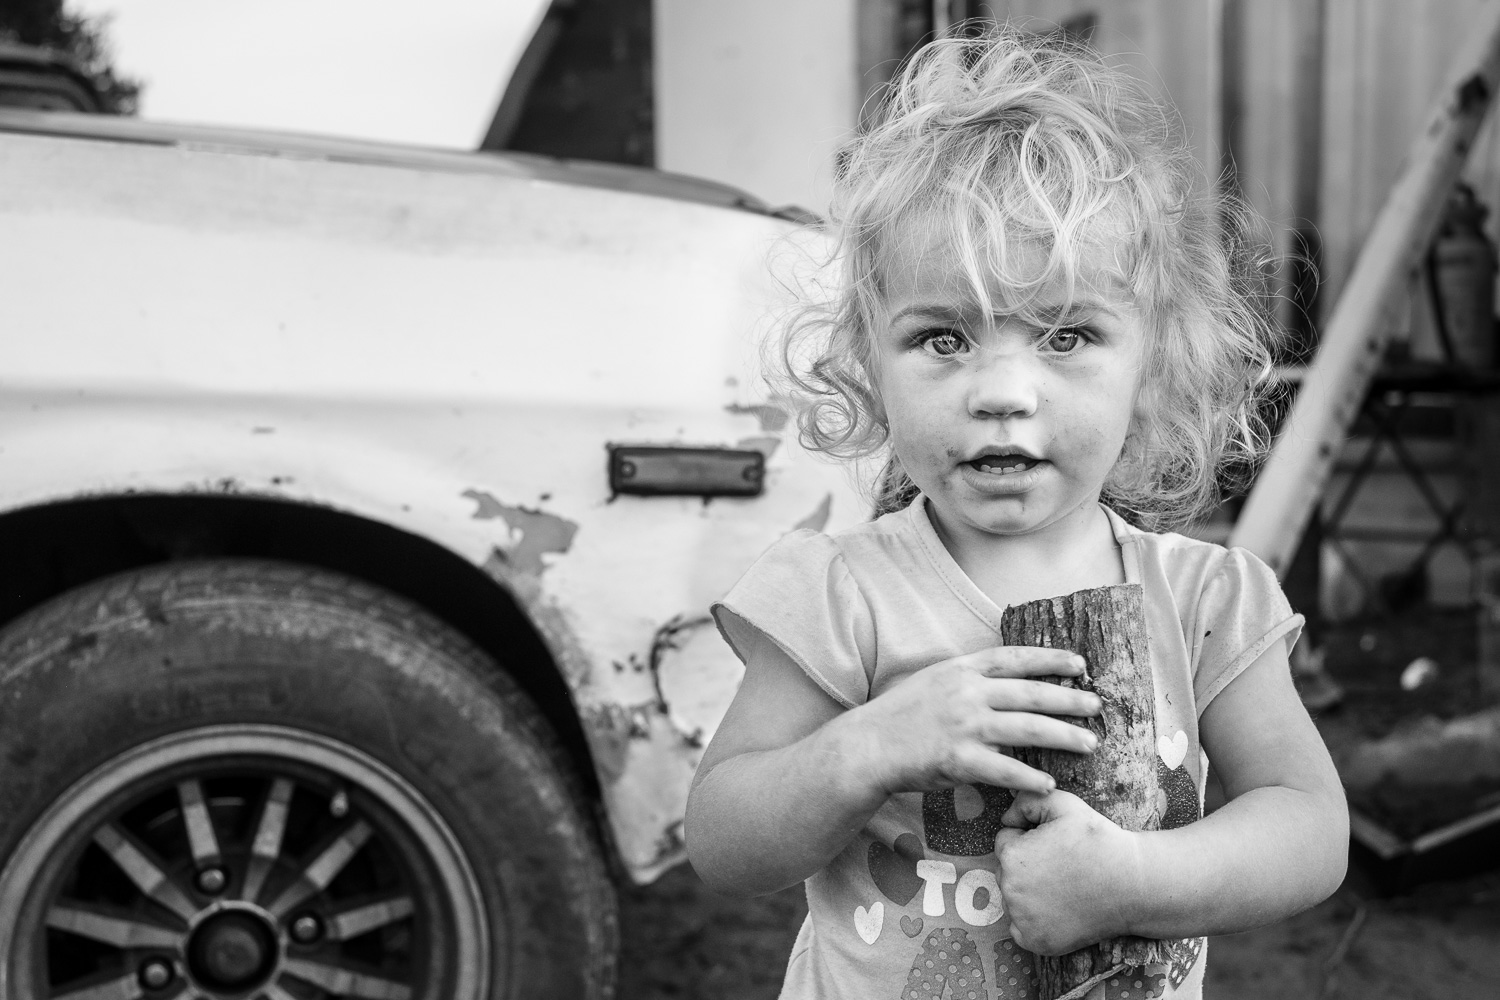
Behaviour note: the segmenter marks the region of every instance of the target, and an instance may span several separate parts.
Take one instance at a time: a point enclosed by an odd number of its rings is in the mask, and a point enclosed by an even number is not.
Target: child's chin
[[[982,498],[965,504],[961,515],[964,520],[983,532],[993,535],[1022,535],[1034,531],[1050,522],[1049,512],[1041,509],[1035,498],[1001,497],[997,498]]]

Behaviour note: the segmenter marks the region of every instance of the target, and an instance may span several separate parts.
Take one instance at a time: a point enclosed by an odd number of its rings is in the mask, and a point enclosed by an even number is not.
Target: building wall
[[[1216,40],[1222,0],[1109,0],[993,0],[979,5],[981,16],[1014,22],[1028,29],[1042,31],[1058,27],[1073,19],[1093,17],[1097,24],[1089,40],[1101,51],[1129,65],[1176,107],[1198,160],[1206,166],[1205,178],[1216,175],[1222,155],[1219,138],[1219,54]]]
[[[1326,5],[1324,127],[1320,227],[1324,233],[1325,303],[1331,304],[1352,268],[1356,254],[1435,98],[1456,71],[1468,45],[1489,30],[1500,13],[1500,6],[1486,0],[1322,0]],[[1482,199],[1493,208],[1500,202],[1500,148],[1492,118],[1480,135],[1465,174]],[[1488,229],[1494,235],[1496,220],[1492,213]]]
[[[656,165],[662,169],[693,174],[737,185],[773,204],[796,204],[819,212],[826,208],[835,150],[855,126],[861,97],[857,56],[857,0],[654,0],[655,35]]]

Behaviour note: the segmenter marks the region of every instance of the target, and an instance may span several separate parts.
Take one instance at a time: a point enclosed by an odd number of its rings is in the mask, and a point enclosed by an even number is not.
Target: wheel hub
[[[268,979],[276,964],[277,946],[274,930],[267,920],[250,912],[232,910],[213,914],[197,926],[189,937],[187,949],[188,968],[194,979],[206,986],[219,989],[248,990],[261,985]]]

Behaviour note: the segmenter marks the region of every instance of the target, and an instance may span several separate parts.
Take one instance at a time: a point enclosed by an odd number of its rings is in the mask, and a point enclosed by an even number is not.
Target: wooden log
[[[1159,829],[1155,702],[1141,587],[1133,583],[1084,591],[1010,607],[1003,614],[1001,631],[1003,644],[1063,648],[1083,655],[1088,664],[1083,677],[1055,679],[1061,685],[1095,691],[1104,703],[1101,716],[1088,719],[1065,717],[1068,721],[1091,730],[1101,741],[1092,755],[1037,748],[1014,748],[1016,758],[1055,777],[1059,788],[1075,794],[1124,829],[1135,831]],[[1063,956],[1037,956],[1040,1000],[1055,1000],[1122,965],[1136,966],[1169,962],[1166,942],[1134,937],[1113,938]]]

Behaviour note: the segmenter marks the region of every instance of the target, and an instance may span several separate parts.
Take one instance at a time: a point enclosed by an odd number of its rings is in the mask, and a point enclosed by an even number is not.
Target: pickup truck
[[[615,879],[649,880],[684,858],[680,822],[692,773],[742,670],[707,618],[707,609],[769,543],[796,526],[837,528],[868,513],[846,472],[800,449],[785,407],[757,378],[765,335],[787,299],[779,262],[816,253],[816,237],[738,190],[636,168],[158,124],[111,117],[0,108],[0,699],[0,995],[10,1000],[136,998],[462,1000],[612,996],[616,937]]]

